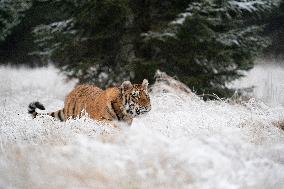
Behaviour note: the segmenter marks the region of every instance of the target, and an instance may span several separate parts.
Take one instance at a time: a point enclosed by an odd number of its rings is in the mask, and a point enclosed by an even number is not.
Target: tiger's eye
[[[134,97],[138,97],[139,96],[139,92],[133,92],[132,95]]]

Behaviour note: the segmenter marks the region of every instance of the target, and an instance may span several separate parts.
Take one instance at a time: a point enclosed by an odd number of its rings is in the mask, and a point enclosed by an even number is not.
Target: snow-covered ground
[[[63,123],[53,120],[48,116],[33,120],[27,113],[27,106],[30,101],[39,100],[51,111],[62,107],[65,95],[76,85],[74,81],[64,83],[64,77],[53,67],[30,70],[24,68],[18,69],[0,66],[0,188],[10,189],[19,188],[39,189],[44,188],[54,189],[65,188],[126,188],[158,188],[251,189],[279,189],[284,188],[284,132],[276,126],[284,120],[284,106],[272,104],[253,99],[242,103],[215,101],[204,102],[193,95],[185,93],[170,81],[170,86],[160,81],[153,86],[151,94],[152,104],[152,110],[146,115],[135,119],[131,127],[123,127],[119,130],[115,130],[108,126],[98,125],[94,121],[84,118],[77,120],[70,120]],[[259,79],[266,75],[256,70],[251,73],[260,75],[254,77]],[[248,83],[244,82],[238,85],[244,86]]]
[[[253,91],[251,95],[258,99],[260,99],[264,102],[270,105],[275,106],[280,105],[284,106],[284,60],[281,61],[273,60],[268,61],[258,60],[258,64],[256,64],[254,68],[245,74],[246,76],[232,83],[231,85],[238,88],[244,88],[253,87]]]

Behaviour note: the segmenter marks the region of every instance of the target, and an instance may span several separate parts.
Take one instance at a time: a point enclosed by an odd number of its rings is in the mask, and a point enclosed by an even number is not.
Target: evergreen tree
[[[280,0],[280,5],[276,7],[275,8],[272,13],[271,17],[269,17],[267,21],[268,23],[265,28],[265,35],[270,37],[272,40],[272,42],[266,50],[265,54],[271,56],[271,55],[274,56],[282,58],[284,57],[284,0]]]
[[[11,32],[13,28],[19,24],[23,16],[23,12],[31,7],[31,0],[1,0],[0,5],[0,42],[5,40],[5,39]]]
[[[229,95],[231,91],[226,88],[226,83],[240,77],[241,71],[250,69],[253,65],[253,59],[267,44],[267,40],[261,36],[262,28],[262,17],[270,11],[276,1],[266,0],[261,1],[251,0],[150,0],[86,0],[82,1],[74,0],[59,0],[54,2],[65,11],[65,15],[54,20],[49,24],[40,25],[34,29],[33,33],[36,38],[35,42],[39,45],[39,50],[32,53],[50,58],[57,63],[58,67],[70,77],[79,78],[80,82],[89,82],[94,83],[102,87],[106,87],[126,79],[130,79],[139,82],[145,77],[153,81],[155,70],[160,69],[176,76],[190,87],[199,93],[215,93],[221,96]]]
[[[159,69],[159,65],[152,58],[155,53],[155,49],[151,48],[151,44],[145,44],[145,41],[143,35],[148,32],[158,32],[168,27],[168,23],[174,19],[179,13],[185,9],[192,0],[131,0],[130,3],[130,7],[133,13],[133,30],[131,30],[132,40],[135,57],[132,61],[128,63],[130,71],[134,73],[132,78],[135,82],[139,82],[143,80],[143,78],[148,78],[150,82],[154,82],[154,76],[157,69]]]
[[[37,47],[34,42],[34,38],[32,34],[32,31],[34,27],[40,24],[46,24],[52,22],[57,19],[64,19],[65,15],[65,10],[62,10],[57,1],[41,0],[4,0],[0,2],[0,64],[7,62],[14,64],[24,64],[32,66],[35,65],[43,65],[39,61],[39,57],[29,54],[37,49]]]
[[[106,87],[124,78],[128,78],[124,70],[126,58],[123,54],[122,50],[126,44],[124,44],[125,40],[125,27],[129,21],[127,16],[128,12],[127,0],[106,0],[102,1],[98,0],[90,1],[63,0],[58,3],[68,11],[68,17],[62,20],[46,25],[41,25],[35,28],[33,32],[37,39],[36,42],[40,47],[40,51],[34,53],[41,55],[45,55],[57,63],[61,70],[65,72],[70,77],[80,78],[80,82],[92,82],[102,87]]]
[[[182,10],[186,7],[187,3],[183,0],[131,0],[133,1],[125,0],[84,1],[68,0],[59,0],[59,7],[64,7],[67,11],[69,16],[65,18],[52,23],[36,27],[33,32],[36,39],[39,49],[32,54],[43,56],[46,60],[50,58],[57,63],[59,68],[72,78],[79,78],[81,83],[92,82],[102,87],[106,87],[124,79],[136,79],[140,76],[148,78],[148,68],[145,70],[140,69],[139,73],[136,73],[137,69],[137,65],[145,64],[140,57],[147,54],[140,47],[144,42],[140,34],[155,28],[162,28]],[[156,70],[151,68],[149,73],[151,77]]]
[[[226,96],[232,93],[226,86],[227,83],[242,76],[241,71],[250,69],[253,65],[253,58],[267,45],[267,41],[261,35],[262,26],[256,25],[258,19],[273,7],[273,2],[269,1],[219,1],[221,0],[209,1],[205,0],[190,3],[186,11],[180,14],[179,17],[171,22],[168,27],[161,32],[148,32],[144,34],[145,40],[144,48],[151,49],[151,56],[145,61],[151,61],[153,65],[173,76],[174,75],[196,92],[200,94],[207,93],[214,93],[220,96]]]

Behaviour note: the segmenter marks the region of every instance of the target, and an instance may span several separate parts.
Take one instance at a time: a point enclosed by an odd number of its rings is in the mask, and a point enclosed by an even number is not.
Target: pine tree
[[[125,56],[123,56],[122,50],[125,46],[124,41],[125,27],[129,21],[127,15],[128,13],[127,0],[106,0],[82,1],[70,0],[68,1],[60,1],[60,6],[65,8],[69,14],[66,19],[57,21],[46,25],[41,25],[35,28],[33,32],[36,38],[36,42],[41,49],[33,54],[45,55],[56,62],[62,71],[72,78],[79,78],[81,82],[89,82],[94,83],[102,87],[105,87],[130,76],[125,74],[124,68]]]
[[[182,81],[199,94],[208,93],[214,93],[222,97],[230,95],[232,91],[225,87],[227,83],[242,76],[241,70],[247,70],[253,67],[253,58],[260,52],[263,47],[267,46],[267,40],[261,36],[262,26],[255,24],[259,18],[273,7],[273,2],[269,1],[257,1],[241,0],[237,1],[206,0],[190,3],[185,12],[179,14],[179,17],[171,22],[168,27],[161,32],[148,32],[144,34],[145,40],[145,48],[151,49],[152,55],[148,60],[152,62],[157,67],[173,76],[177,76]]]
[[[13,28],[19,24],[23,16],[23,12],[31,7],[32,3],[31,0],[1,0],[0,3],[0,42],[4,41],[6,37],[10,34]]]
[[[271,16],[268,18],[267,23],[268,23],[265,28],[265,35],[268,36],[272,39],[272,42],[266,50],[265,55],[279,57],[279,58],[284,57],[284,0],[281,0],[279,6],[276,6],[273,11]]]
[[[34,27],[41,24],[49,23],[53,21],[57,18],[64,18],[65,14],[64,15],[65,10],[61,10],[60,6],[58,6],[57,1],[41,0],[4,0],[0,2],[0,60],[1,64],[7,62],[14,64],[25,64],[31,66],[43,65],[39,61],[39,57],[34,56],[29,52],[35,51],[37,48],[34,42],[34,39],[31,32]]]
[[[144,78],[148,78],[150,82],[153,82],[155,78],[154,77],[156,70],[159,69],[159,64],[154,60],[152,58],[156,52],[149,43],[145,43],[144,36],[147,32],[158,32],[168,27],[168,23],[174,19],[177,15],[187,7],[188,3],[193,0],[136,0],[131,0],[130,3],[130,7],[133,13],[133,29],[131,34],[133,39],[133,47],[135,56],[133,60],[127,64],[130,70],[133,74],[131,79],[135,82],[141,82]]]
[[[241,71],[250,69],[253,65],[253,59],[267,44],[267,40],[261,36],[262,30],[262,18],[274,5],[276,1],[266,0],[261,1],[251,0],[185,0],[95,0],[91,1],[87,0],[82,1],[74,0],[58,0],[53,2],[64,10],[64,16],[58,17],[48,24],[39,25],[33,32],[40,50],[33,53],[52,59],[69,77],[79,78],[80,82],[92,82],[104,88],[129,78],[135,82],[140,82],[144,77],[153,81],[156,70],[160,69],[173,76],[177,76],[180,80],[199,93],[215,93],[221,96],[227,96],[231,92],[225,84],[242,76]]]

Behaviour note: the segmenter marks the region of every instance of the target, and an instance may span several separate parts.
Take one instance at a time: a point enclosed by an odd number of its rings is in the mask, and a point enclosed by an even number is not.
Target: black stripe
[[[40,109],[41,110],[45,110],[45,107],[39,102],[35,102],[35,104],[34,104],[36,108]]]
[[[31,114],[35,112],[35,110],[29,110],[28,113]]]
[[[59,110],[58,113],[58,117],[60,121],[64,121],[63,120],[61,116],[61,111],[63,110]]]
[[[124,105],[127,105],[129,101],[128,96],[125,96],[124,99],[125,100]]]
[[[55,117],[54,113],[55,114],[56,113],[52,112],[50,115],[53,117]]]
[[[123,90],[124,89],[120,88],[120,98],[122,98],[123,94]]]
[[[127,97],[127,103],[129,104],[131,100],[130,101],[131,96],[129,94]]]
[[[75,99],[73,108],[72,113],[72,117],[75,118],[76,117],[75,114],[76,105],[76,101]]]
[[[36,108],[34,104],[35,103],[31,103],[31,105],[30,103],[28,107],[30,108],[28,109],[35,109]]]
[[[114,102],[111,102],[111,107],[113,110],[118,120],[121,120],[122,119],[116,111],[114,107]]]
[[[69,103],[65,105],[64,106],[66,113],[66,117],[70,117],[71,116],[70,113],[70,103]]]

